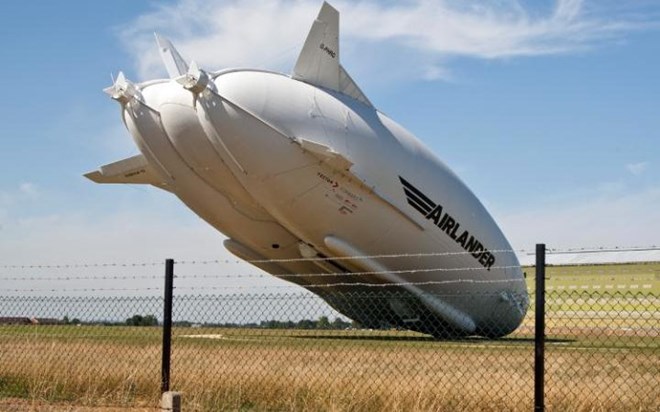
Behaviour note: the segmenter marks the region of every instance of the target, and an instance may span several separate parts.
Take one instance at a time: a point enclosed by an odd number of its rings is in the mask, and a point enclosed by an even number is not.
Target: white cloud
[[[175,286],[180,288],[182,294],[221,293],[210,287],[260,286],[287,285],[231,255],[222,244],[225,237],[203,221],[184,216],[175,216],[155,213],[146,207],[140,210],[93,217],[77,212],[38,216],[20,219],[0,231],[0,254],[3,258],[0,267],[0,287],[2,294],[23,293],[27,290],[49,291],[54,288],[58,294],[134,295],[162,294],[164,259],[172,257],[176,261],[218,261],[211,264],[177,264]],[[3,265],[50,265],[71,267],[13,268]],[[13,279],[14,278],[47,277],[38,281]],[[52,281],[53,277],[71,279],[67,281]],[[80,279],[88,277],[101,277],[105,279]],[[90,291],[81,291],[77,289],[94,289]],[[107,289],[129,289],[116,291]]]
[[[445,67],[438,65],[430,65],[425,67],[422,73],[422,79],[431,81],[435,80],[440,80],[451,81],[453,77],[450,71]]]
[[[548,247],[563,249],[570,248],[647,246],[660,244],[660,210],[657,206],[660,202],[660,186],[632,193],[624,194],[617,193],[597,195],[590,199],[564,203],[555,203],[541,207],[530,206],[526,211],[501,215],[498,221],[516,249],[531,249],[537,243],[546,243]]]
[[[383,58],[372,59],[372,66],[363,68],[364,72],[382,71],[382,63],[394,68],[403,49],[412,55],[407,59],[408,71],[400,74],[433,79],[446,78],[448,57],[460,56],[484,59],[506,58],[571,52],[595,46],[604,41],[618,38],[623,32],[644,26],[638,19],[620,20],[604,17],[594,1],[586,8],[584,0],[558,0],[552,9],[544,13],[513,0],[494,2],[459,2],[451,0],[431,1],[419,0],[383,5],[372,1],[354,2],[332,2],[341,11],[342,54],[344,61],[369,53]],[[320,5],[319,1],[303,0],[299,1],[273,0],[268,2],[221,0],[212,1],[182,0],[173,5],[161,6],[119,29],[119,35],[135,61],[139,76],[144,79],[164,75],[153,39],[153,32],[158,31],[170,36],[188,59],[195,59],[208,69],[242,66],[262,66],[287,71],[291,66]]]
[[[28,182],[24,182],[19,185],[19,190],[22,194],[31,199],[36,199],[39,195],[38,190],[35,184],[33,183]]]
[[[7,230],[12,233],[6,233],[1,247],[4,256],[10,256],[12,262],[21,264],[58,263],[74,262],[78,263],[103,261],[120,262],[129,262],[159,260],[169,257],[187,256],[193,258],[212,256],[211,249],[217,253],[218,249],[222,250],[222,237],[202,224],[187,226],[176,221],[172,222],[165,216],[154,216],[146,207],[144,212],[118,212],[101,218],[88,216],[76,211],[66,214],[54,214],[17,219]],[[167,236],[170,232],[175,236]]]
[[[9,190],[0,191],[0,207],[3,207],[4,213],[5,215],[8,214],[9,210],[18,206],[23,202],[32,201],[39,197],[40,194],[37,185],[31,182],[23,182]],[[0,218],[4,214],[2,213],[0,213]]]
[[[626,167],[630,173],[636,176],[640,176],[641,175],[648,169],[649,163],[645,161],[643,162],[634,163],[626,165]]]

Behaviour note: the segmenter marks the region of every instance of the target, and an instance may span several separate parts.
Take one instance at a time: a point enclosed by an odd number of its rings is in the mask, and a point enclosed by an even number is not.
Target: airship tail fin
[[[374,107],[370,101],[355,82],[344,68],[344,67],[340,65],[340,87],[338,91],[342,93],[352,97],[357,100],[360,101],[370,107]]]
[[[340,92],[360,101],[368,106],[374,107],[340,63],[339,46],[339,12],[325,1],[318,15],[312,26],[293,70],[292,78]]]
[[[170,78],[175,78],[186,74],[188,70],[188,65],[178,52],[170,40],[154,32],[159,50],[160,55]]]
[[[292,77],[312,84],[335,90],[339,90],[339,44],[338,40],[339,30],[339,12],[325,1],[318,15],[313,24],[294,67]]]
[[[165,183],[158,176],[143,155],[138,155],[106,165],[101,166],[99,170],[87,173],[84,176],[96,183],[133,184],[150,184],[165,189]]]

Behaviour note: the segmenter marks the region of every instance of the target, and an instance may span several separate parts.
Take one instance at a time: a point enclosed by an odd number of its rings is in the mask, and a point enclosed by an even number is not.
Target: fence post
[[[545,249],[545,244],[536,244],[536,264],[535,268],[536,272],[535,291],[536,298],[535,303],[535,349],[534,378],[534,408],[535,412],[540,412],[544,411],[544,360],[545,338]]]
[[[174,271],[174,259],[166,259],[165,268],[165,284],[164,297],[163,320],[162,351],[161,384],[161,393],[168,392],[170,388],[170,369],[171,347],[172,310],[173,283]]]

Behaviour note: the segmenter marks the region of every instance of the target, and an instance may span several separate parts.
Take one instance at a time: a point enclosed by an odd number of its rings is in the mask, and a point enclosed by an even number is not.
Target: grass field
[[[657,296],[660,292],[660,263],[646,263],[624,264],[567,266],[546,266],[546,288],[548,292],[557,291],[574,291],[578,290],[588,294],[609,291],[632,291],[651,292]],[[525,272],[529,291],[534,290],[534,267],[522,267]]]
[[[237,328],[174,328],[172,388],[183,392],[184,410],[397,411],[453,410],[524,411],[532,410],[533,384],[533,311],[529,312],[522,326],[509,337],[493,341],[475,338],[453,341],[435,341],[427,336],[407,331],[359,330],[277,330]],[[546,404],[551,411],[660,411],[660,264],[547,268],[548,303],[547,307]],[[158,405],[160,384],[160,328],[85,326],[20,326],[0,326],[0,397],[29,400],[29,405],[86,406],[144,407]],[[526,269],[530,282],[533,270]]]

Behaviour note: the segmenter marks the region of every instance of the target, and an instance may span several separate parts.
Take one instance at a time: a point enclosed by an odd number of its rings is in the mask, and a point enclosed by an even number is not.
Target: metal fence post
[[[162,351],[161,384],[161,392],[163,393],[169,391],[170,387],[170,369],[171,347],[172,310],[173,285],[174,269],[174,259],[166,259],[165,270],[165,284],[164,297],[163,320]]]
[[[534,410],[537,412],[544,411],[544,360],[545,338],[545,249],[545,244],[536,244],[536,271],[535,292],[536,296],[535,307],[535,350],[534,379]]]

